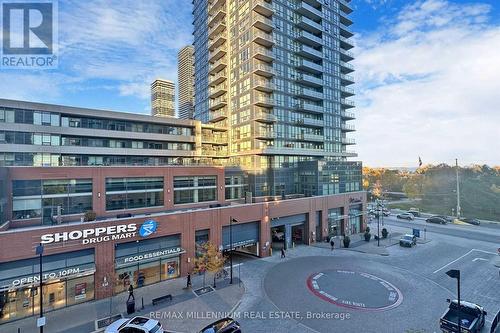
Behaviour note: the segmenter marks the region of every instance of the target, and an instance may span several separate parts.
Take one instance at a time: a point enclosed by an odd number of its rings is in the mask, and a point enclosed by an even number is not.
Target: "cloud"
[[[357,57],[355,61],[358,86],[357,150],[361,159],[368,165],[415,166],[420,155],[425,163],[451,162],[457,157],[463,164],[479,163],[500,164],[500,151],[497,147],[500,140],[499,130],[500,114],[498,99],[500,88],[500,63],[497,58],[500,47],[500,26],[488,23],[489,6],[481,4],[461,5],[446,0],[426,0],[404,7],[392,21],[387,22],[379,31],[358,37]]]
[[[2,98],[25,98],[31,100],[60,103],[65,90],[83,90],[101,85],[107,89],[113,89],[110,94],[133,96],[149,106],[149,85],[153,79],[159,77],[177,81],[176,57],[178,50],[192,41],[191,1],[164,0],[160,1],[148,0],[141,1],[125,0],[93,0],[87,1],[69,0],[59,3],[59,66],[58,70],[32,71],[0,71],[0,89]],[[15,81],[17,88],[13,89],[8,83]]]

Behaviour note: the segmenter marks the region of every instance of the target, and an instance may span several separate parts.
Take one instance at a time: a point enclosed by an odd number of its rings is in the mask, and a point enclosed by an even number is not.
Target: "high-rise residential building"
[[[181,49],[178,54],[178,115],[180,119],[193,119],[194,101],[194,48],[191,44]]]
[[[347,98],[353,96],[353,67],[350,63],[353,58],[350,26],[352,22],[348,16],[352,11],[348,0],[321,1],[317,0],[290,1],[286,0],[251,0],[247,1],[213,0],[194,0],[195,94],[195,118],[229,129],[229,162],[240,166],[249,172],[250,190],[256,195],[279,195],[296,193],[325,195],[361,189],[361,170],[358,162],[348,162],[346,158],[358,156],[347,148],[355,142],[348,135],[355,127],[348,122],[355,118],[352,109],[355,103]],[[350,176],[338,181],[341,172]]]
[[[175,117],[175,85],[172,81],[160,79],[156,79],[151,85],[151,115],[159,117]]]

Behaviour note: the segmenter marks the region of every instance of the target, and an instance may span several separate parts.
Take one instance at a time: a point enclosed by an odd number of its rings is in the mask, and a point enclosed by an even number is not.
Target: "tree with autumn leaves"
[[[214,289],[216,286],[216,276],[224,267],[226,260],[222,253],[217,247],[217,246],[210,242],[207,242],[200,246],[200,255],[194,259],[194,267],[193,272],[196,273],[202,273],[202,274],[207,272],[212,274],[214,282],[213,285]]]

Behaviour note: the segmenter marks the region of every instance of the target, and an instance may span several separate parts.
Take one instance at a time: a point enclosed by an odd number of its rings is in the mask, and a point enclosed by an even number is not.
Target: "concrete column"
[[[113,242],[103,242],[95,247],[96,270],[95,275],[95,298],[98,299],[106,298],[112,296],[114,293],[115,285],[117,277],[115,275],[115,265],[114,261],[115,255],[115,248]],[[107,287],[103,286],[105,276],[107,281]]]

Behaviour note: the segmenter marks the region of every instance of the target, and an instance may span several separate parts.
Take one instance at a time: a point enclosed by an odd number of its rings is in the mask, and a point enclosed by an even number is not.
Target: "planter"
[[[382,238],[385,238],[383,239],[387,238],[388,234],[388,232],[386,228],[383,228],[382,231]]]
[[[365,232],[364,237],[366,242],[369,242],[371,238],[372,235],[368,232]]]
[[[350,239],[349,236],[345,236],[343,239],[343,243],[345,248],[349,248],[350,243]]]

